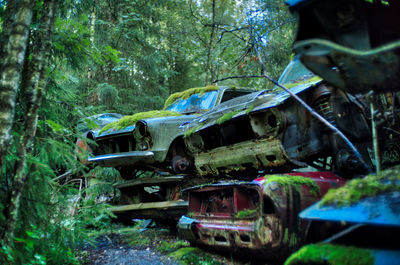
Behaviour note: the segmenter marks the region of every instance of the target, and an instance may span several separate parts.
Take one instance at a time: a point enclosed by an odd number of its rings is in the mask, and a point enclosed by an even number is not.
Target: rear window
[[[249,187],[209,187],[199,191],[192,191],[189,195],[189,211],[196,215],[220,217],[239,217],[244,218],[254,216],[256,210],[260,204],[259,189]]]

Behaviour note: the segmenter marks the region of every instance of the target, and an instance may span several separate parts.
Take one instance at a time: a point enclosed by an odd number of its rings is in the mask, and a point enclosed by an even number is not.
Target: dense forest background
[[[170,0],[166,1],[114,0],[0,0],[0,75],[0,241],[0,264],[73,264],[77,262],[74,250],[87,239],[87,227],[101,228],[108,225],[109,215],[105,205],[95,204],[96,193],[111,187],[100,183],[114,181],[119,175],[111,169],[97,169],[98,185],[90,192],[84,191],[84,180],[76,177],[93,175],[76,157],[75,142],[79,134],[76,128],[79,121],[88,116],[106,112],[126,114],[162,108],[164,101],[170,93],[207,85],[223,77],[260,74],[262,70],[277,79],[291,58],[291,46],[296,23],[282,0]],[[272,87],[265,79],[231,79],[217,84],[263,89]],[[264,63],[265,69],[261,67],[259,55]]]

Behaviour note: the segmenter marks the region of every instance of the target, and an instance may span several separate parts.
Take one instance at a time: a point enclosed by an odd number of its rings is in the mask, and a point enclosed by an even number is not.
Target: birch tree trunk
[[[216,29],[215,13],[216,11],[216,0],[212,0],[212,15],[211,28],[210,37],[207,49],[207,59],[205,68],[206,72],[205,81],[205,85],[209,85],[209,83],[213,81],[214,76],[213,74],[211,60],[212,60],[211,55],[212,57],[213,43],[214,37]]]
[[[14,0],[9,0],[7,6],[7,10],[11,9],[16,11],[14,17],[10,14],[6,16],[6,26],[9,25],[10,29],[5,29],[1,37],[3,38],[1,50],[2,52],[2,61],[0,71],[0,169],[3,164],[4,159],[7,152],[11,136],[11,130],[15,111],[16,97],[21,78],[21,73],[26,51],[30,25],[32,20],[33,5],[36,0],[22,0],[18,3]]]
[[[12,246],[13,242],[14,232],[18,216],[20,201],[27,179],[27,175],[25,171],[26,167],[26,156],[31,150],[32,141],[35,136],[38,116],[38,111],[46,84],[46,69],[51,47],[51,37],[53,34],[55,15],[57,8],[57,0],[44,0],[43,10],[44,10],[37,36],[36,41],[33,47],[32,61],[28,64],[27,81],[25,89],[27,96],[27,113],[24,125],[24,133],[21,137],[20,144],[17,151],[19,161],[17,162],[15,174],[13,181],[9,198],[9,203],[6,209],[6,215],[7,221],[3,236],[3,242],[8,245]]]

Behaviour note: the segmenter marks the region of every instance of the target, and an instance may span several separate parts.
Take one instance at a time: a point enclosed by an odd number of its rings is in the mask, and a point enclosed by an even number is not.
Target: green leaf
[[[64,127],[59,124],[51,120],[46,120],[47,125],[53,130],[53,131],[58,132],[62,129],[64,129],[62,128]]]

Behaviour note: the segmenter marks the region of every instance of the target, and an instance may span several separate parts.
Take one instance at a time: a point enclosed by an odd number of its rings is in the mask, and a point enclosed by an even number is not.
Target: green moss
[[[353,204],[357,202],[361,199],[367,197],[371,197],[388,192],[395,191],[400,191],[400,167],[399,166],[383,171],[379,176],[375,175],[369,175],[364,178],[350,180],[343,187],[329,190],[327,194],[322,199],[321,205],[329,205],[344,206]]]
[[[271,183],[272,182],[276,182],[279,186],[284,187],[292,186],[299,190],[300,186],[304,185],[310,188],[310,193],[315,196],[319,195],[320,189],[318,185],[317,185],[313,179],[301,176],[283,175],[267,175],[264,177],[266,180],[265,184]]]
[[[373,265],[375,261],[373,256],[369,250],[360,249],[355,247],[327,244],[312,244],[303,247],[300,250],[293,254],[286,260],[285,265],[308,264],[317,264],[340,265]]]
[[[200,130],[203,126],[203,124],[198,125],[197,127],[193,127],[185,132],[184,135],[184,137],[188,137],[190,136],[198,130]]]
[[[297,82],[287,83],[283,85],[285,87],[289,89],[297,86],[309,83],[315,82],[321,80],[322,80],[319,76],[315,76],[309,79],[304,80]]]
[[[207,253],[206,253],[198,248],[190,247],[184,247],[186,248],[181,248],[175,251],[168,255],[179,261],[180,264],[187,265],[220,265],[225,264],[219,261],[214,259],[212,256]]]
[[[170,105],[176,101],[178,99],[186,99],[195,94],[199,94],[200,96],[207,92],[214,91],[218,90],[220,88],[216,86],[207,86],[205,87],[193,88],[185,90],[185,91],[175,93],[169,96],[168,98],[165,102],[163,110],[164,109],[165,109]]]
[[[183,258],[186,255],[190,253],[196,253],[200,252],[200,249],[193,247],[183,247],[185,248],[181,248],[169,254],[169,256],[173,257],[175,259],[179,260]]]
[[[386,6],[390,6],[389,2],[384,0],[365,0],[366,2],[373,3],[377,3],[375,2],[381,3],[381,4]]]
[[[158,247],[157,245],[157,250],[158,250],[163,253],[166,254],[173,252],[179,249],[179,248],[188,247],[190,246],[189,242],[183,240],[179,240],[177,241],[172,242],[166,241],[162,241]]]
[[[253,109],[254,111],[255,106],[252,106],[250,107],[245,110],[246,115],[247,114],[249,114]]]
[[[193,217],[195,214],[195,212],[188,212],[186,215],[189,217]]]
[[[234,116],[240,112],[242,111],[240,110],[236,110],[238,111],[234,111],[227,113],[226,113],[222,116],[216,120],[217,125],[218,124],[221,124],[229,120]]]
[[[115,129],[117,130],[125,128],[131,125],[134,125],[137,121],[148,118],[164,117],[171,116],[181,116],[182,114],[177,112],[171,111],[167,111],[163,110],[159,111],[156,110],[154,111],[143,112],[128,116],[125,116],[117,121],[108,124],[100,130],[100,134],[101,133],[110,129]]]
[[[240,211],[234,216],[237,218],[247,218],[252,216],[256,213],[256,209],[247,209]]]

